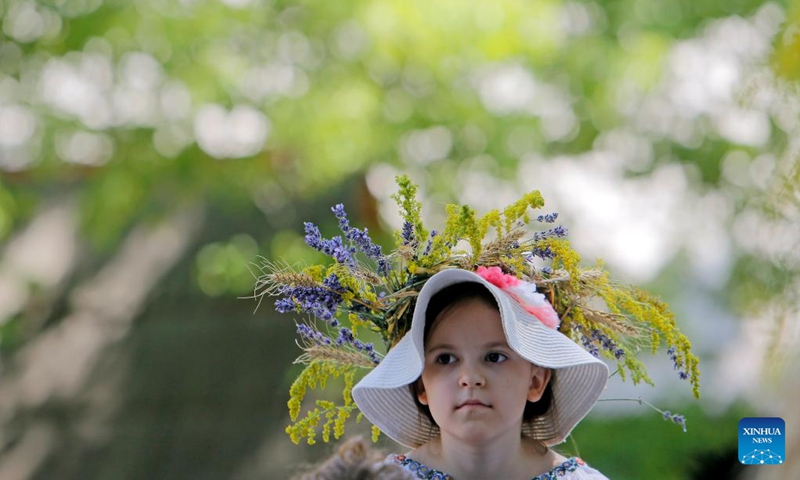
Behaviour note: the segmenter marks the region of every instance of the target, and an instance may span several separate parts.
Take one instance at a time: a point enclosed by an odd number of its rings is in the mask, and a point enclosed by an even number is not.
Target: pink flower
[[[502,271],[500,267],[495,266],[486,268],[487,267],[479,266],[476,272],[477,274],[489,282],[502,289],[504,289],[518,285],[520,281],[516,276],[505,274]]]
[[[522,280],[512,275],[504,274],[500,268],[495,266],[487,268],[482,266],[477,269],[476,273],[483,278],[505,292],[524,308],[527,312],[534,316],[546,326],[553,329],[557,329],[560,323],[560,319],[550,303],[548,302],[543,294],[536,292],[536,284]]]

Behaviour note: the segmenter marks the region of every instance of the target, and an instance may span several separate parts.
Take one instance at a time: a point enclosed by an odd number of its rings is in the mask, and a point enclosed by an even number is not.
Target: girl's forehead
[[[449,338],[456,337],[468,339],[472,337],[506,341],[499,310],[478,299],[468,299],[454,305],[443,312],[436,320],[430,331],[429,340],[445,337]]]

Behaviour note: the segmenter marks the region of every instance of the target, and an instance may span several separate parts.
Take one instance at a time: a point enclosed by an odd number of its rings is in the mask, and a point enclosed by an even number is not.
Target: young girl
[[[607,478],[577,457],[567,459],[547,447],[563,442],[573,428],[589,411],[604,388],[608,375],[607,366],[555,329],[557,315],[533,285],[504,274],[497,267],[480,268],[475,272],[458,269],[445,270],[430,277],[419,293],[410,330],[377,367],[353,388],[353,398],[366,417],[394,440],[413,449],[408,454],[389,457],[421,479],[548,479],[552,478],[601,479]]]
[[[281,297],[275,303],[278,312],[306,314],[311,319],[296,326],[304,353],[296,360],[307,365],[290,387],[289,414],[293,423],[285,429],[295,443],[306,437],[312,445],[319,430],[324,441],[343,436],[345,423],[358,410],[373,423],[373,438],[381,431],[412,450],[389,459],[421,478],[600,479],[606,478],[577,458],[566,459],[549,448],[562,442],[592,407],[605,386],[609,371],[601,356],[615,363],[622,379],[628,373],[633,383],[650,382],[644,364],[634,357],[639,350],[656,350],[663,344],[680,378],[689,382],[696,397],[699,393],[698,359],[691,353],[691,343],[679,330],[667,305],[644,290],[614,281],[601,264],[582,269],[579,255],[572,249],[555,213],[533,216],[528,211],[544,206],[544,199],[534,190],[501,211],[491,211],[480,217],[468,206],[449,205],[443,231],[427,230],[420,220],[421,203],[415,198],[417,187],[406,177],[398,177],[397,202],[404,220],[402,229],[395,234],[397,249],[387,254],[368,237],[367,230],[351,227],[342,204],[332,207],[343,235],[325,239],[316,224],[305,223],[305,243],[334,260],[330,265],[313,265],[296,272],[291,266],[265,262],[266,274],[258,279],[260,292]],[[307,391],[324,385],[331,378],[341,377],[343,405],[318,399],[303,419],[299,415]],[[387,350],[385,357],[371,344],[361,339],[378,333]],[[684,417],[663,412],[665,418],[686,427]],[[525,230],[533,220],[546,228],[530,232]],[[355,378],[365,370],[370,371],[354,386]]]

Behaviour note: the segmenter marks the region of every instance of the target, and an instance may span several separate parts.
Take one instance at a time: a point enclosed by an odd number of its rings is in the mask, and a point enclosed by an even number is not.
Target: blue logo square
[[[765,418],[742,418],[739,423],[738,430],[738,456],[741,463],[747,465],[773,465],[782,464],[785,460],[785,423],[783,419],[775,417],[767,417]]]

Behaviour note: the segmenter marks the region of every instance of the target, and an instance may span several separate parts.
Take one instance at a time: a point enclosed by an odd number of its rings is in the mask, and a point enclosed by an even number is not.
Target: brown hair
[[[427,306],[424,333],[424,342],[427,343],[431,332],[436,324],[440,322],[444,315],[456,306],[469,300],[477,300],[499,311],[498,304],[492,293],[481,284],[473,282],[465,282],[451,285],[444,288],[432,296]],[[527,401],[523,414],[523,423],[530,422],[544,415],[554,406],[552,390],[555,379],[554,371],[539,401],[535,402]],[[415,403],[420,413],[426,416],[432,424],[436,425],[428,406],[420,403],[418,397],[422,390],[421,376],[409,386]]]
[[[406,480],[414,478],[411,474],[400,466],[386,459],[385,455],[375,450],[371,450],[361,437],[353,437],[344,442],[336,452],[313,470],[295,477],[295,480]]]

